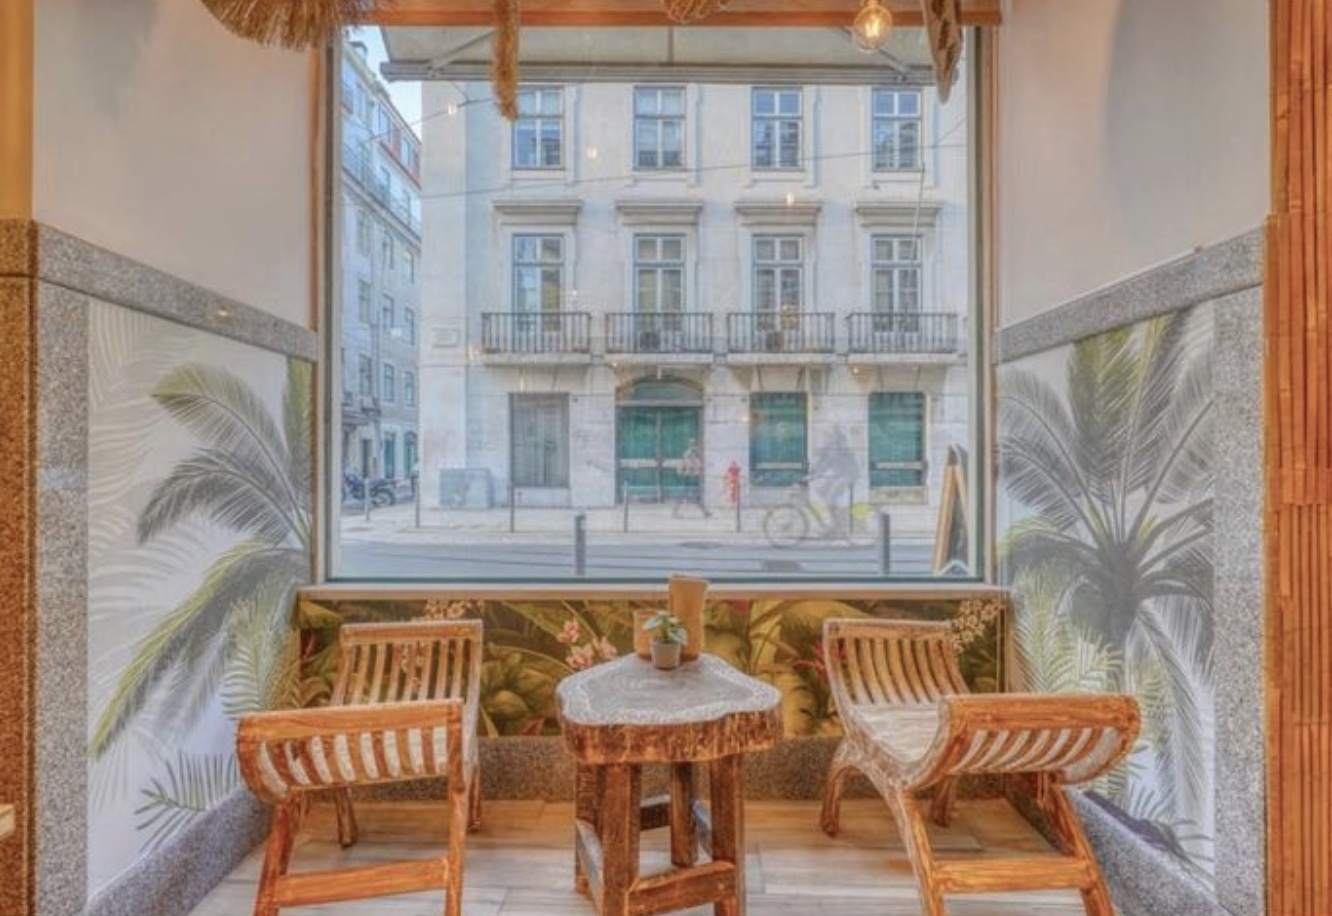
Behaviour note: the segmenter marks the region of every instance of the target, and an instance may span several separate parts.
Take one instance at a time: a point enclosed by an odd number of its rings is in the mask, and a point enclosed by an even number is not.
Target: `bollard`
[[[574,518],[574,575],[579,576],[584,576],[586,571],[586,553],[585,514],[579,513]]]
[[[735,533],[740,534],[742,529],[741,496],[737,487],[734,495],[735,517]]]
[[[509,497],[508,501],[509,507],[509,532],[512,533],[516,531],[516,499],[515,489],[511,483],[509,489]]]
[[[890,576],[891,564],[891,526],[889,514],[882,511],[879,515],[879,540],[880,554],[879,559],[880,575],[886,577]]]
[[[622,503],[623,507],[622,524],[622,531],[626,534],[629,530],[629,486],[627,482],[622,485]]]

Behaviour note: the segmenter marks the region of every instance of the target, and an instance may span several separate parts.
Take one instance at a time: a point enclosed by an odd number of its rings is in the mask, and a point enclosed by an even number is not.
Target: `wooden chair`
[[[1114,916],[1105,882],[1063,787],[1095,778],[1124,758],[1141,725],[1136,700],[1124,695],[970,694],[959,670],[947,623],[870,620],[827,620],[823,632],[823,654],[845,734],[834,755],[825,790],[820,826],[832,837],[837,834],[843,780],[854,770],[867,776],[893,812],[920,889],[924,916],[945,916],[944,894],[1078,888],[1088,916]],[[1047,818],[1062,855],[1003,859],[987,858],[941,861],[933,853],[918,805],[925,793],[933,791],[930,817],[942,826],[948,823],[957,778],[972,774],[1032,774],[1038,781],[1037,801]]]
[[[438,889],[444,891],[444,916],[460,916],[466,833],[479,816],[476,733],[481,656],[481,623],[460,621],[344,626],[343,657],[333,695],[339,704],[313,709],[271,711],[244,716],[237,730],[237,748],[242,776],[260,799],[276,806],[276,818],[268,840],[255,906],[255,916],[275,916],[282,907]],[[446,778],[450,813],[447,846],[441,857],[289,875],[294,839],[313,792],[335,790],[338,804],[340,838],[346,846],[356,840],[356,825],[347,790],[406,779]]]

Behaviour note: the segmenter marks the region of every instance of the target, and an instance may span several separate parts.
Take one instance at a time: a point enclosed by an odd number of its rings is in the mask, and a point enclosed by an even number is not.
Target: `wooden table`
[[[2,839],[14,831],[16,823],[14,805],[4,804],[0,804],[0,839]]]
[[[744,753],[770,747],[780,735],[779,691],[707,654],[672,671],[660,671],[634,655],[594,667],[563,680],[556,689],[564,738],[578,765],[575,822],[575,884],[577,891],[590,894],[602,916],[640,916],[713,902],[715,916],[742,916],[745,908],[742,760]],[[639,831],[671,826],[671,871],[639,877]],[[640,797],[642,765],[651,763],[669,764],[669,794],[644,800]],[[694,763],[709,763],[710,809],[698,799],[694,779]],[[707,862],[696,861],[699,847],[709,854]]]

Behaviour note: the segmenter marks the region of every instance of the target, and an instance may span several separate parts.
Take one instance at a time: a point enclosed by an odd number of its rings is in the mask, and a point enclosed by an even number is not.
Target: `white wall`
[[[998,97],[997,232],[1000,289],[999,324],[1010,325],[1177,256],[1257,228],[1268,211],[1268,89],[1267,4],[1244,0],[1078,0],[1011,0],[1004,24],[997,32]]]
[[[310,81],[307,55],[263,48],[229,34],[196,0],[37,0],[35,77],[36,89],[34,212],[36,220],[306,327],[310,325]]]

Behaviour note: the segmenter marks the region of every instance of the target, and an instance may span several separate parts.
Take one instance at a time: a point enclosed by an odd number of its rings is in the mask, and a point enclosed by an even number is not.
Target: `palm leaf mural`
[[[1010,527],[1000,548],[1004,577],[1023,598],[1017,625],[1027,681],[1043,689],[1124,689],[1137,694],[1144,711],[1144,733],[1134,772],[1114,787],[1116,803],[1146,796],[1143,780],[1156,782],[1151,810],[1161,816],[1154,829],[1189,839],[1183,848],[1197,862],[1209,859],[1210,839],[1184,826],[1206,823],[1211,804],[1210,735],[1212,612],[1212,372],[1208,347],[1190,347],[1189,315],[1177,313],[1087,339],[1073,346],[1065,371],[1066,400],[1041,378],[1020,369],[1004,369],[1000,381],[1000,477],[1006,492],[1027,513]]]
[[[150,833],[144,846],[151,850],[224,799],[240,786],[240,778],[235,756],[231,754],[199,756],[181,753],[174,763],[167,761],[165,780],[152,779],[149,786],[140,791],[144,801],[134,812],[137,831]]]
[[[273,659],[254,657],[261,644],[243,638],[257,614],[286,621],[295,588],[309,577],[310,503],[308,441],[287,441],[287,434],[304,435],[309,428],[310,365],[289,359],[282,425],[275,423],[256,394],[234,374],[215,367],[191,365],[173,370],[152,393],[155,401],[196,437],[201,445],[155,485],[138,520],[137,529],[142,546],[171,540],[178,525],[204,520],[244,537],[214,561],[196,589],[160,620],[140,642],[95,723],[88,750],[95,760],[107,754],[154,699],[167,709],[164,721],[185,732],[194,713],[219,693],[228,673],[240,662],[253,672],[273,670]],[[287,641],[273,639],[265,650],[275,656],[285,651]],[[239,675],[232,672],[233,700]],[[172,690],[164,699],[161,688],[169,684]]]

